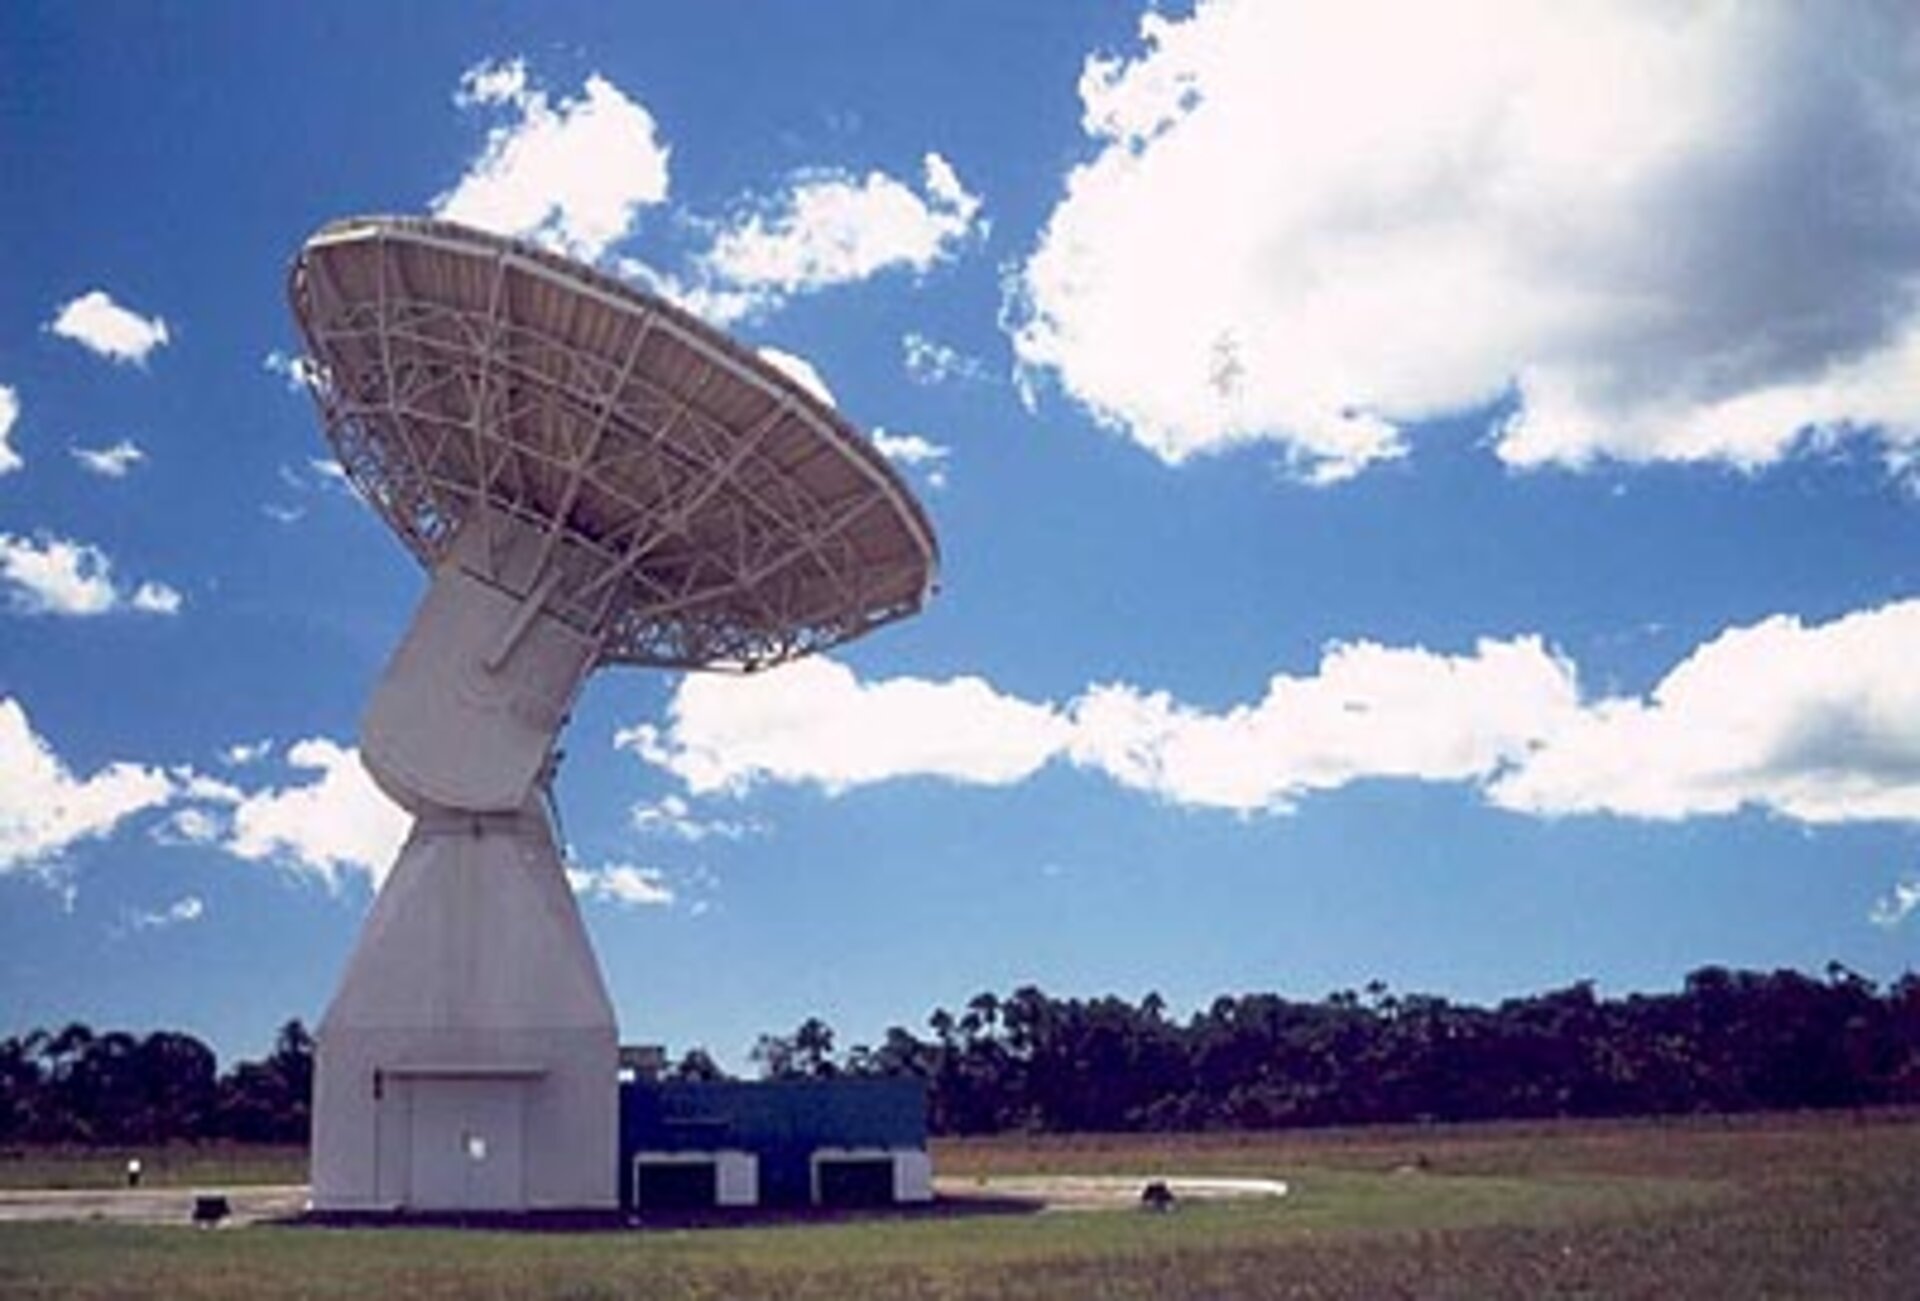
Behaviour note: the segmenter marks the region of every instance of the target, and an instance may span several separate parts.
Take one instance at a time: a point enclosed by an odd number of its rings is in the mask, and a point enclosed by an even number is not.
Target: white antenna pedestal
[[[381,786],[416,814],[415,826],[376,902],[317,1037],[312,1184],[315,1210],[525,1210],[608,1207],[616,1204],[617,1042],[614,1016],[540,798],[554,739],[592,658],[590,644],[538,608],[539,589],[519,594],[504,586],[528,541],[524,532],[481,514],[455,544],[381,682],[362,730],[364,761]]]
[[[312,1193],[317,1210],[527,1210],[613,1206],[616,1196],[617,1048],[614,1016],[542,810],[515,815],[432,813],[420,817],[380,895],[317,1036]]]

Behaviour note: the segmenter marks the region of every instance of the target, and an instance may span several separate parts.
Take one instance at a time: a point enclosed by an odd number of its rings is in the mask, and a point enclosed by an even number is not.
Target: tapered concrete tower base
[[[317,1036],[312,1183],[316,1210],[530,1210],[612,1207],[616,1202],[617,1046],[613,1012],[543,812],[535,807],[513,815],[432,812],[420,817],[377,901]]]

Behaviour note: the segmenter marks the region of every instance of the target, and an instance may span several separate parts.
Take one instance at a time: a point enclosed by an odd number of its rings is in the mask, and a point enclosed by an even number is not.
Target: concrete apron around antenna
[[[558,854],[542,795],[552,776],[554,744],[596,656],[596,637],[559,619],[546,605],[559,580],[544,530],[476,506],[433,573],[431,587],[373,697],[362,727],[362,760],[379,786],[416,816],[413,829],[383,886],[317,1036],[312,1185],[316,1210],[532,1210],[612,1207],[616,1203],[617,1043],[613,1010]]]

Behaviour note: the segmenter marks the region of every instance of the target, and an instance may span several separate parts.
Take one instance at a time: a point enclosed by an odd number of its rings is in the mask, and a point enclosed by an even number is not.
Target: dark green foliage
[[[695,1047],[687,1050],[680,1060],[666,1071],[666,1078],[670,1080],[693,1082],[713,1082],[727,1078],[725,1073],[703,1048]]]
[[[928,1017],[928,1040],[895,1026],[880,1049],[856,1048],[840,1065],[800,1051],[800,1039],[763,1038],[758,1061],[805,1073],[916,1074],[928,1079],[935,1132],[1194,1130],[1570,1116],[1589,1117],[1869,1106],[1920,1102],[1920,978],[1909,975],[1885,990],[1836,964],[1821,981],[1795,972],[1696,971],[1677,993],[1601,999],[1588,982],[1483,1008],[1428,995],[1395,995],[1379,982],[1309,1004],[1265,993],[1221,998],[1183,1024],[1167,1018],[1163,1001],[1151,993],[1138,1006],[1117,998],[1059,999],[1027,986],[1005,997],[979,994],[958,1015],[941,1008]],[[831,1044],[831,1033],[810,1022],[809,1042]]]
[[[312,1075],[312,1039],[297,1019],[281,1027],[273,1051],[261,1062],[241,1062],[219,1077],[213,1051],[191,1035],[161,1030],[141,1037],[117,1030],[100,1034],[77,1022],[51,1034],[40,1030],[0,1041],[0,1141],[61,1144],[127,1145],[221,1138],[255,1142],[304,1142],[307,1137]]]

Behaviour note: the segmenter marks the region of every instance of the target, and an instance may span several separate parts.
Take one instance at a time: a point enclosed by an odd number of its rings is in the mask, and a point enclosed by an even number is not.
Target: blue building
[[[619,1092],[620,1205],[627,1210],[729,1206],[810,1206],[888,1205],[929,1201],[932,1196],[924,1082],[914,1078],[852,1079],[751,1082],[668,1082],[646,1079],[623,1080]]]

